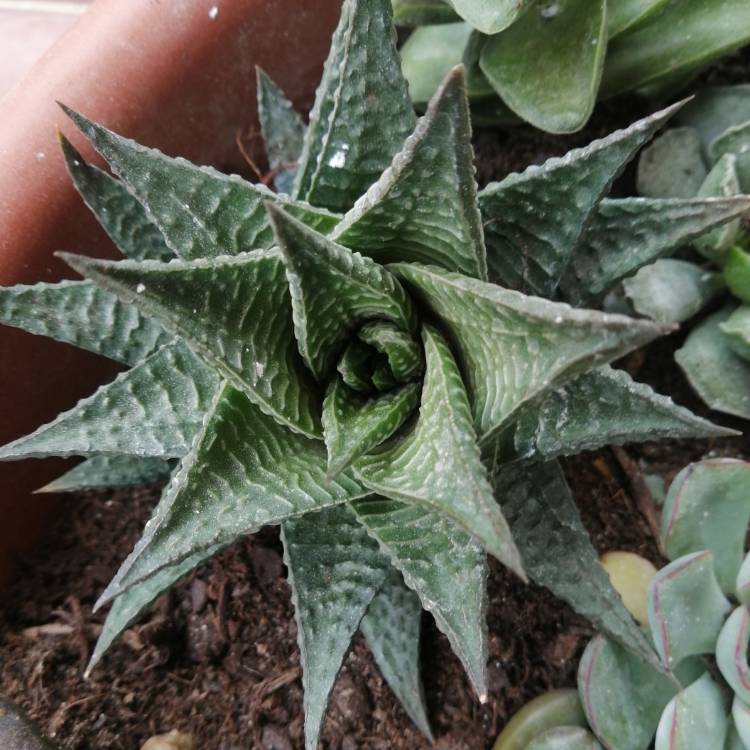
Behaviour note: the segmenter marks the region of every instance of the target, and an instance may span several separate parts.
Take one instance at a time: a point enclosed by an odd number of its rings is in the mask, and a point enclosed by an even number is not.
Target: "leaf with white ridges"
[[[492,183],[479,193],[479,202],[484,224],[489,280],[528,293],[550,296],[557,287],[590,216],[610,187],[615,178],[638,150],[677,109],[676,105],[637,122],[626,129],[618,131],[583,148],[570,151],[563,157],[550,159],[541,166],[531,166],[522,173],[511,174],[499,183]]]
[[[402,574],[407,585],[418,594],[424,608],[432,614],[438,627],[447,637],[455,654],[459,657],[480,699],[487,700],[486,667],[488,648],[486,613],[487,600],[486,585],[488,571],[486,555],[478,543],[442,513],[430,511],[416,504],[406,504],[381,497],[373,497],[351,503],[357,516],[390,557],[392,563]]]
[[[391,371],[397,382],[407,382],[421,375],[424,369],[424,363],[420,345],[410,335],[393,324],[382,320],[375,320],[363,326],[358,332],[358,338],[386,356]]]
[[[426,367],[419,418],[414,430],[394,445],[355,461],[354,472],[368,488],[393,499],[425,506],[429,509],[445,513],[466,531],[475,536],[491,554],[524,578],[523,570],[506,522],[492,495],[476,441],[468,400],[458,368],[444,339],[431,327],[425,326],[423,333]]]
[[[410,300],[397,280],[386,270],[371,260],[339,245],[312,230],[269,203],[267,208],[284,261],[290,291],[295,333],[301,355],[316,378],[323,380],[333,369],[342,345],[360,324],[372,318],[382,318],[395,323],[405,330],[414,331],[416,327],[416,315]]]
[[[159,458],[144,458],[126,455],[102,455],[90,458],[38,490],[37,493],[70,492],[91,489],[136,486],[165,480],[170,476],[171,468],[168,462]]]
[[[178,334],[219,373],[248,395],[261,409],[292,429],[311,436],[319,436],[319,398],[312,380],[299,356],[292,328],[292,311],[284,266],[278,251],[262,251],[222,260],[162,263],[152,262],[109,262],[64,254],[65,260],[78,271],[163,324],[165,328]]]
[[[0,448],[0,460],[8,460],[22,457],[116,455],[122,454],[166,458],[181,456],[187,452],[219,385],[219,377],[182,343],[165,346],[138,365],[120,374],[116,379],[36,431]]]
[[[603,367],[581,375],[557,389],[546,391],[520,411],[518,419],[507,428],[512,437],[512,454],[514,458],[551,458],[563,455],[573,455],[585,450],[595,450],[607,445],[649,441],[667,438],[720,437],[737,434],[732,430],[725,429],[695,415],[686,409],[677,405],[669,398],[656,393],[647,385],[633,381],[626,371]]]
[[[279,193],[291,193],[296,169],[296,164],[302,150],[305,130],[303,122],[281,90],[262,69],[256,67],[258,116],[270,169],[274,174],[274,184]]]
[[[317,93],[295,182],[294,196],[335,211],[346,211],[379,178],[414,127],[415,116],[401,71],[392,23],[391,3],[380,0],[345,0],[340,19]]]
[[[576,611],[641,658],[660,668],[658,658],[644,635],[625,607],[598,559],[598,555],[584,527],[558,462],[516,464],[496,469],[493,479],[495,495],[508,520],[526,571],[531,579],[565,601]]]
[[[78,191],[99,222],[122,253],[134,260],[152,259],[157,260],[167,260],[175,256],[168,247],[158,227],[151,221],[142,205],[130,194],[122,183],[98,168],[85,162],[80,154],[63,135],[58,134],[68,171]]]
[[[54,284],[41,283],[31,286],[20,285],[0,288],[0,323],[65,342],[129,365],[136,364],[172,339],[158,323],[143,316],[137,308],[123,303],[114,295],[99,288],[90,281],[64,281]]]
[[[561,282],[561,288],[566,300],[576,305],[585,304],[607,292],[620,280],[632,274],[643,266],[694,240],[708,230],[739,217],[750,208],[750,198],[667,199],[627,198],[602,201],[593,216],[590,224],[573,254],[570,265]]]
[[[450,72],[430,102],[425,116],[420,119],[414,132],[406,141],[390,167],[345,216],[331,236],[338,242],[382,262],[407,261],[438,265],[449,270],[487,279],[487,268],[480,213],[477,205],[470,121],[462,68],[457,67]]]
[[[383,583],[390,568],[388,559],[369,536],[348,507],[341,506],[324,510],[283,524],[284,559],[289,571],[288,581],[291,587],[297,625],[304,688],[305,748],[315,750],[330,692],[352,639],[372,599]]]
[[[416,297],[442,324],[453,342],[471,395],[475,427],[482,440],[505,423],[517,409],[551,386],[559,385],[583,371],[612,360],[666,332],[665,328],[651,322],[586,310],[576,310],[565,304],[554,303],[431,267],[397,264],[391,267],[410,287]]]
[[[418,596],[405,585],[401,574],[391,567],[381,588],[372,600],[360,625],[361,630],[384,678],[408,715],[421,732],[432,742],[433,738],[428,719],[419,665],[419,654],[422,607]]]
[[[201,432],[165,491],[142,537],[100,599],[101,604],[157,571],[207,547],[230,542],[241,536],[304,514],[348,501],[366,493],[352,478],[343,474],[333,481],[326,478],[326,459],[324,445],[285,428],[256,408],[243,393],[225,385],[211,407],[202,411],[207,417]]]
[[[418,406],[420,385],[416,383],[408,384],[397,390],[368,397],[359,394],[347,387],[340,378],[336,378],[330,387],[324,402],[322,419],[328,455],[328,474],[334,477],[361,456],[369,452],[394,434],[405,422]]]
[[[267,200],[282,202],[275,194],[263,186],[256,186],[235,175],[225,175],[209,167],[199,167],[181,158],[172,158],[120,136],[66,108],[67,113],[146,210],[148,216],[160,230],[168,246],[177,255],[186,260],[238,254],[258,249],[269,249],[275,241],[262,203]],[[283,202],[289,211],[320,231],[328,232],[337,222],[339,218],[323,210],[292,202]]]

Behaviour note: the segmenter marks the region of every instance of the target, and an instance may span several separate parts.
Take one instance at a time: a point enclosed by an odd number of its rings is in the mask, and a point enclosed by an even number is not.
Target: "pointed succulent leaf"
[[[294,187],[294,196],[334,211],[347,211],[389,165],[415,124],[415,117],[401,70],[392,23],[392,11],[390,0],[345,0],[310,118]]]
[[[721,687],[707,673],[674,697],[666,707],[658,725],[655,742],[655,750],[704,750],[708,748],[721,748],[727,731],[728,719],[724,705],[724,697]]]
[[[531,166],[522,173],[511,174],[499,183],[492,183],[478,194],[483,219],[490,281],[524,292],[550,297],[556,288],[590,216],[610,187],[614,179],[640,148],[678,108],[672,107],[656,113],[583,148],[572,150],[562,157],[550,159],[541,166]]]
[[[395,277],[375,262],[332,241],[308,228],[273,205],[268,203],[269,216],[283,257],[290,291],[295,333],[301,355],[316,378],[322,380],[331,373],[343,343],[361,324],[372,318],[383,318],[408,331],[416,330],[416,314],[408,297]]]
[[[738,573],[735,588],[735,595],[740,603],[746,606],[750,605],[750,553],[748,553],[743,562]]]
[[[292,591],[303,675],[306,750],[316,750],[329,695],[350,644],[371,601],[381,587],[390,568],[390,563],[347,506],[343,505],[306,515],[283,524],[284,559],[289,571],[288,579]]]
[[[723,591],[733,592],[736,582],[736,578],[744,556],[745,537],[750,514],[750,463],[732,459],[708,459],[685,467],[672,482],[663,508],[661,531],[661,544],[671,561],[694,551],[707,550],[713,553],[716,575]]]
[[[627,198],[602,201],[575,251],[561,284],[565,299],[575,305],[586,304],[607,292],[619,281],[646,265],[690,242],[712,228],[723,225],[736,219],[750,207],[750,198],[725,198],[661,199]]]
[[[527,746],[525,750],[602,750],[602,747],[593,735],[581,727],[559,726],[548,730],[537,737]]]
[[[445,24],[458,20],[458,16],[449,3],[442,0],[392,0],[395,25],[414,26],[420,26],[430,24]]]
[[[85,162],[82,156],[63,135],[59,134],[60,142],[68,171],[78,191],[99,222],[122,253],[134,260],[152,259],[157,260],[168,260],[174,256],[157,226],[151,220],[143,207],[128,191],[122,183],[98,168]]]
[[[634,27],[662,7],[669,0],[619,0],[619,2],[608,4],[607,11],[608,35],[610,39]]]
[[[172,339],[157,322],[144,317],[137,308],[124,304],[112,294],[99,288],[90,281],[64,281],[54,284],[41,283],[31,286],[20,285],[0,288],[0,323],[20,328],[35,334],[48,336],[129,365],[136,364]]]
[[[691,262],[667,258],[641,268],[634,276],[624,281],[624,290],[635,311],[640,314],[663,323],[681,323],[691,318],[706,306],[725,288],[723,279],[720,274],[708,271]]]
[[[515,22],[526,10],[531,4],[533,0],[450,0],[451,4],[457,13],[473,27],[485,34],[492,35],[497,34]]]
[[[559,388],[549,390],[520,410],[517,420],[508,427],[511,455],[515,458],[551,458],[563,455],[573,455],[585,450],[595,450],[607,445],[649,441],[666,438],[713,437],[733,435],[733,431],[717,426],[677,405],[669,398],[656,393],[647,385],[633,381],[627,372],[605,366],[579,376]]]
[[[656,573],[648,588],[648,616],[652,639],[663,663],[671,669],[687,656],[712,653],[725,618],[732,606],[723,594],[714,573],[713,555],[707,549],[680,557]]]
[[[435,329],[425,325],[423,332],[426,367],[419,418],[413,431],[401,440],[379,452],[360,458],[353,466],[356,475],[372,490],[396,500],[420,504],[430,509],[445,513],[466,531],[475,536],[491,554],[523,577],[523,570],[506,522],[495,500],[480,458],[468,400],[458,368],[445,341]]]
[[[124,261],[119,263],[95,260],[78,256],[65,256],[67,262],[84,275],[160,322],[167,329],[179,335],[210,365],[245,393],[267,413],[292,429],[313,436],[319,435],[318,394],[298,353],[292,329],[290,296],[283,263],[277,250],[257,252],[219,261],[174,261],[168,264]]]
[[[424,367],[424,362],[420,346],[407,332],[386,321],[377,320],[363,326],[358,332],[358,338],[386,356],[391,370],[397,382],[407,382],[422,374]]]
[[[716,644],[716,663],[723,677],[738,697],[745,703],[750,703],[750,666],[748,662],[748,645],[750,641],[750,612],[744,605],[736,608],[725,622],[719,634]]]
[[[91,489],[136,486],[165,480],[170,476],[171,466],[167,461],[159,458],[144,458],[126,455],[99,455],[88,459],[50,483],[35,491],[39,493],[70,492]]]
[[[346,386],[341,378],[336,378],[331,385],[324,401],[322,417],[324,436],[328,453],[328,472],[330,476],[335,476],[348,467],[355,460],[368,453],[389,438],[403,425],[419,404],[419,383],[410,383],[396,390],[372,396],[361,395]]]
[[[232,255],[271,247],[274,240],[264,207],[264,201],[281,201],[276,195],[264,187],[254,185],[235,175],[225,175],[209,167],[199,167],[181,158],[173,158],[124,138],[66,108],[66,112],[145,209],[148,216],[160,230],[169,248],[179,257],[187,260]],[[301,203],[285,202],[291,213],[323,232],[330,231],[339,218],[323,210]]]
[[[419,659],[421,620],[422,607],[418,596],[404,584],[402,575],[395,569],[391,567],[381,588],[373,598],[360,624],[360,628],[382,674],[409,717],[431,743],[433,739],[429,722],[420,672]]]
[[[707,87],[699,90],[696,95],[680,112],[676,119],[683,125],[689,126],[698,131],[704,150],[704,155],[708,157],[708,147],[715,139],[731,127],[750,121],[750,84]]]
[[[750,364],[734,352],[728,337],[724,336],[721,325],[730,319],[733,309],[726,308],[702,320],[690,333],[682,346],[675,354],[675,359],[693,388],[707,405],[716,410],[750,420]]]
[[[407,585],[418,594],[424,608],[432,614],[438,627],[447,637],[454,652],[460,660],[481,700],[485,700],[487,692],[486,671],[488,640],[486,617],[486,583],[488,574],[486,555],[478,543],[442,513],[428,510],[418,504],[407,504],[375,496],[352,503],[359,519],[388,555],[392,563],[402,574]]]
[[[370,362],[372,351],[370,347],[360,340],[350,342],[337,364],[337,370],[346,385],[353,390],[364,393],[370,393],[373,385],[371,378],[372,373]]]
[[[736,170],[739,183],[744,191],[750,190],[750,158],[747,153],[750,148],[750,120],[731,127],[715,139],[709,146],[709,155],[715,161],[727,154],[733,154],[736,158]]]
[[[724,335],[726,343],[733,352],[745,360],[750,360],[750,305],[742,305],[735,310],[719,327]]]
[[[732,719],[736,733],[742,741],[739,744],[739,750],[744,750],[750,743],[750,708],[739,696],[735,695],[733,699],[731,713]],[[731,746],[727,746],[726,750],[735,750]]]
[[[462,66],[451,70],[430,102],[425,115],[420,119],[414,132],[406,141],[389,168],[345,216],[331,236],[338,242],[382,262],[407,261],[436,265],[471,276],[487,279],[487,271],[480,212],[477,204],[470,119]]]
[[[202,410],[206,420],[191,449],[172,478],[140,540],[100,599],[100,605],[157,571],[211,546],[230,542],[265,525],[274,525],[304,514],[342,503],[365,493],[351,477],[343,474],[333,481],[326,477],[326,458],[323,444],[286,429],[253,405],[244,394],[225,384],[210,407]]]
[[[398,264],[391,267],[412,289],[415,295],[444,326],[455,346],[465,376],[476,428],[480,438],[485,439],[504,424],[521,406],[552,386],[560,384],[578,374],[614,359],[664,333],[666,329],[654,323],[587,310],[576,310],[565,304],[551,302],[431,267]]]
[[[582,523],[571,494],[558,463],[554,462],[517,464],[497,468],[493,476],[495,496],[506,514],[528,575],[534,582],[547,588],[604,632],[615,638],[635,654],[659,667],[657,656],[624,605],[599,561],[598,556]]]
[[[187,452],[219,385],[219,377],[182,343],[166,345],[138,365],[122,373],[112,382],[99,388],[96,392],[36,431],[9,444],[0,449],[0,461],[24,457],[116,455],[125,454],[132,456],[166,458],[181,456]]]
[[[552,133],[570,133],[580,129],[590,116],[597,97],[607,43],[606,0],[559,0],[553,4],[545,3],[534,4],[507,29],[489,38],[481,53],[480,66],[495,90],[511,110],[536,127]]]
[[[278,192],[291,194],[296,168],[296,164],[302,150],[305,127],[299,115],[295,112],[291,103],[272,79],[260,68],[256,66],[256,80],[258,115],[261,131],[270,168],[274,174],[274,184]]]

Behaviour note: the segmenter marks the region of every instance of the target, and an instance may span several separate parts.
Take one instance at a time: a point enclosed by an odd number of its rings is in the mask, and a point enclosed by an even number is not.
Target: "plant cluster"
[[[469,93],[477,122],[492,124],[524,121],[552,133],[575,132],[587,122],[597,99],[634,91],[653,98],[684,87],[708,63],[750,41],[750,6],[742,0],[393,0],[397,23],[420,26],[402,48],[404,67],[414,101],[425,102],[433,92],[445,71],[462,60],[467,65]]]
[[[625,608],[596,557],[560,468],[558,458],[615,442],[729,434],[606,364],[669,330],[664,324],[574,307],[561,301],[571,270],[615,241],[623,258],[649,247],[669,248],[737,217],[748,205],[739,197],[633,202],[604,199],[615,176],[676,109],[667,109],[587,146],[476,191],[463,69],[452,69],[418,121],[401,72],[388,0],[346,0],[307,127],[269,78],[259,73],[259,111],[277,187],[290,196],[143,147],[67,109],[68,114],[117,176],[88,165],[66,139],[61,140],[71,176],[84,199],[127,258],[118,262],[61,254],[86,280],[0,289],[0,321],[107,355],[127,367],[117,378],[50,423],[0,449],[2,460],[61,455],[87,458],[50,489],[121,485],[171,477],[141,538],[97,603],[111,605],[91,665],[157,596],[224,546],[267,525],[279,525],[297,622],[303,673],[306,747],[316,748],[330,690],[357,629],[362,631],[381,670],[415,723],[430,736],[419,672],[420,611],[427,608],[450,642],[481,699],[486,695],[486,553],[547,588],[658,670],[659,657]]]

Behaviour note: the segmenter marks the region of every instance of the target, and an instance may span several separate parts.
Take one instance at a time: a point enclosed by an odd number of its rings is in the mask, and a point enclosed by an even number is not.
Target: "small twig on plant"
[[[235,137],[236,144],[243,158],[259,182],[268,187],[272,182],[277,173],[277,170],[272,170],[264,174],[258,166],[247,150],[243,141],[246,136],[249,141],[257,136],[256,131],[252,128],[245,134],[242,129],[237,130]]]

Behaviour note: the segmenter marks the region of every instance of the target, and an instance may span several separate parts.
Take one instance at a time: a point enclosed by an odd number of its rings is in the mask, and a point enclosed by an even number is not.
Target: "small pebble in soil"
[[[0,696],[0,748],[7,750],[54,750],[53,746],[43,738],[37,728],[18,707]]]
[[[150,738],[142,745],[141,750],[195,750],[193,739],[192,735],[173,729],[169,733],[154,736]]]

